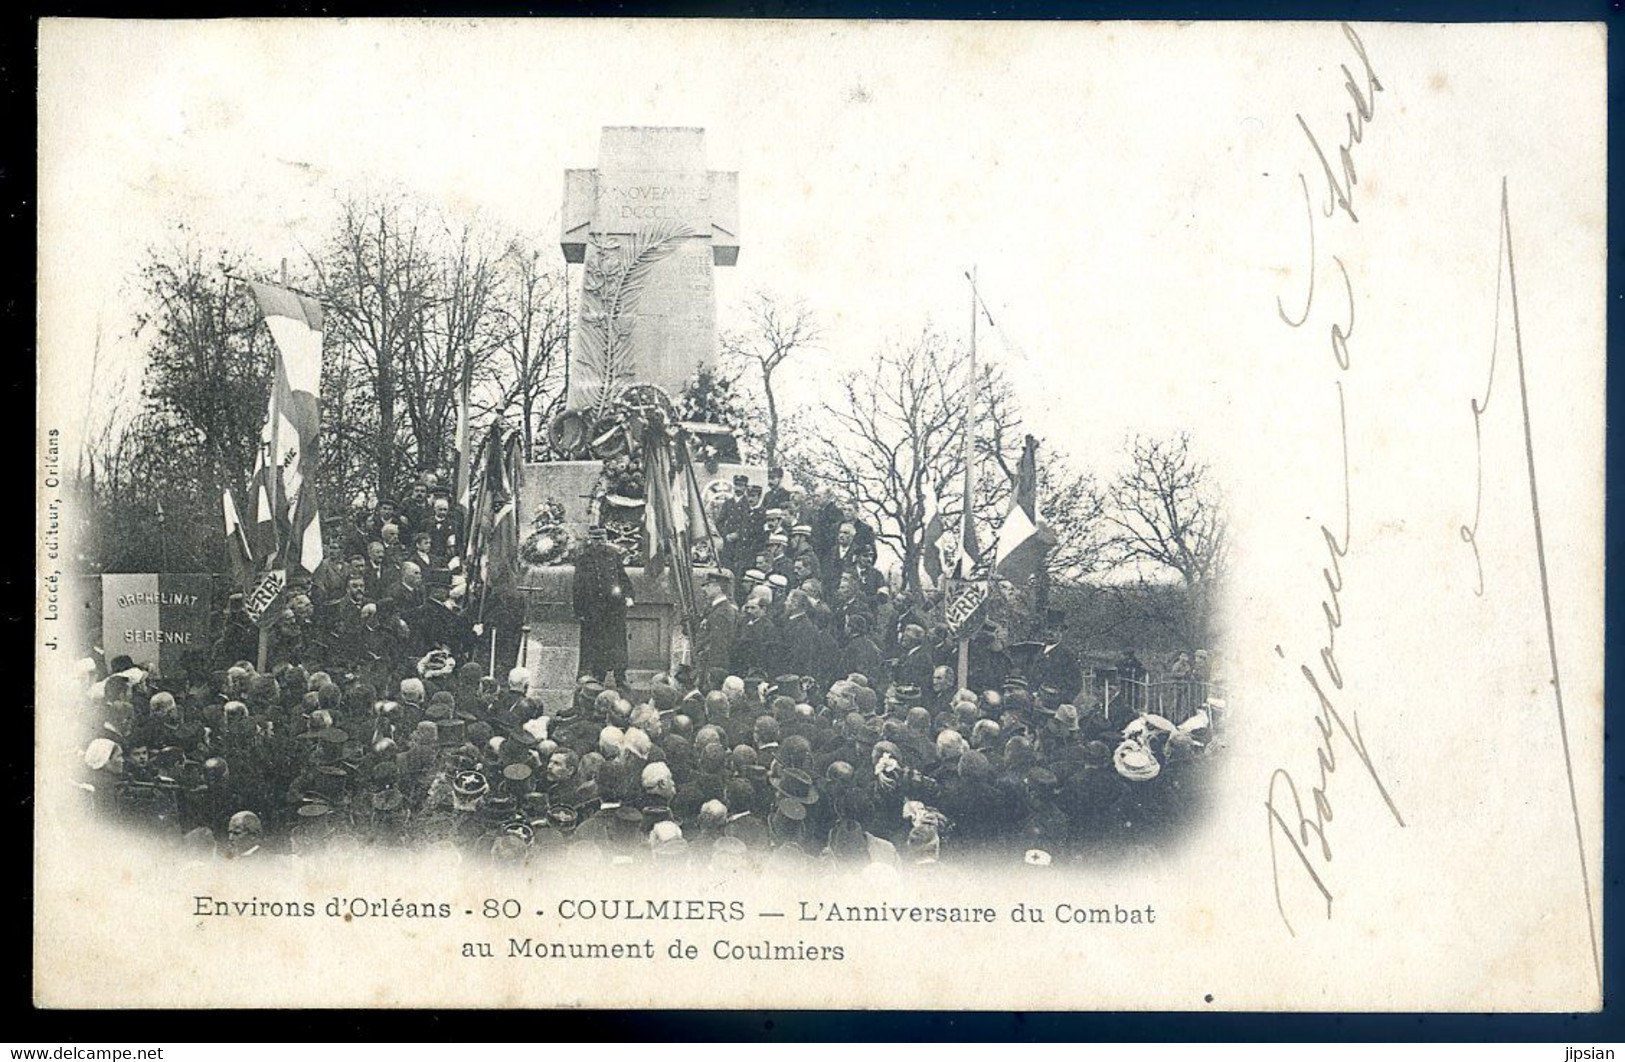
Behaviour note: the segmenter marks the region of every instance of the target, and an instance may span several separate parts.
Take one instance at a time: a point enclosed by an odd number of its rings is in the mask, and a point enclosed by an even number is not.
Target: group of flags
[[[692,459],[688,436],[684,430],[671,437],[660,425],[646,430],[643,446],[646,490],[645,509],[645,570],[653,577],[668,571],[683,614],[690,617],[698,613],[692,566],[693,547],[700,542],[709,542],[714,557],[716,545]]]
[[[266,419],[247,494],[252,503],[246,520],[229,487],[223,493],[224,522],[234,574],[245,592],[250,618],[270,617],[292,570],[314,573],[324,558],[316,486],[323,321],[322,306],[314,299],[277,285],[248,283],[274,341],[276,357]],[[948,604],[949,625],[959,630],[987,598],[993,577],[1017,583],[1036,572],[1056,540],[1037,507],[1036,439],[1027,436],[1011,505],[999,528],[990,559],[984,558],[975,536],[968,477],[951,580],[958,592]],[[516,509],[523,458],[521,433],[498,424],[491,427],[472,465],[472,476],[459,475],[468,523],[463,564],[488,587],[503,588],[517,580],[519,540]],[[690,600],[693,588],[683,585],[690,547],[712,535],[686,446],[671,447],[663,437],[648,452],[646,563],[652,571],[670,567],[682,598]],[[943,548],[949,532],[934,491],[926,490],[923,567],[934,583],[944,581]],[[460,424],[459,443],[464,444],[466,428]]]
[[[231,488],[224,489],[222,501],[226,538],[234,575],[245,596],[245,609],[250,619],[265,626],[274,621],[290,575],[300,570],[313,574],[324,559],[316,483],[320,421],[319,403],[324,313],[318,300],[273,284],[248,282],[274,343],[275,355],[267,415],[245,497],[250,507],[244,512]],[[524,456],[521,434],[498,423],[487,433],[469,471],[460,449],[459,499],[470,518],[463,557],[453,562],[479,577],[486,588],[500,590],[516,585],[520,564],[517,507]],[[459,444],[466,446],[466,424],[460,424]]]
[[[520,542],[517,508],[522,484],[525,449],[522,433],[497,421],[487,432],[476,454],[468,489],[469,531],[460,565],[466,571],[477,576],[485,590],[478,605],[478,617],[482,622],[486,596],[493,590],[503,595],[517,587],[520,568],[519,548]]]
[[[1041,518],[1037,503],[1036,439],[1029,435],[1026,439],[1010,507],[997,532],[991,559],[984,557],[978,545],[972,519],[972,499],[967,495],[962,504],[959,538],[950,580],[958,589],[947,603],[947,623],[955,633],[963,630],[990,593],[991,579],[998,578],[1014,583],[1036,574],[1057,538]],[[942,583],[945,572],[943,554],[948,532],[935,492],[926,491],[923,568],[935,583]]]
[[[246,496],[251,500],[246,520],[229,486],[222,495],[225,527],[234,575],[247,596],[246,605],[251,619],[271,618],[290,570],[314,572],[324,559],[316,484],[320,422],[319,405],[323,320],[319,301],[272,284],[248,283],[274,341],[275,355],[267,415]]]

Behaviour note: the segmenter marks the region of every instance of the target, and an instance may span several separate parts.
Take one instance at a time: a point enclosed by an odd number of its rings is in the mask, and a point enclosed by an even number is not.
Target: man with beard
[[[458,514],[454,511],[449,497],[443,494],[434,497],[430,503],[429,518],[422,530],[430,535],[431,555],[435,557],[438,566],[445,567],[461,548],[457,533],[457,527],[460,521]]]
[[[624,568],[620,553],[608,544],[606,528],[595,524],[589,531],[589,541],[576,559],[573,589],[573,606],[581,628],[579,675],[602,679],[610,672],[618,686],[625,688],[628,658],[626,617],[627,609],[633,605],[630,580]]]
[[[935,665],[930,648],[925,641],[925,630],[917,624],[908,624],[903,629],[899,638],[900,654],[892,668],[892,678],[895,683],[924,690],[930,686]]]
[[[376,601],[386,596],[399,580],[399,567],[389,560],[385,544],[379,539],[367,543],[366,565],[363,571],[366,582],[367,599]]]
[[[347,580],[344,595],[326,606],[321,622],[322,634],[321,639],[328,659],[347,663],[359,660],[363,647],[362,632],[366,623],[367,616],[364,610],[368,602],[365,577],[359,573],[352,573]]]

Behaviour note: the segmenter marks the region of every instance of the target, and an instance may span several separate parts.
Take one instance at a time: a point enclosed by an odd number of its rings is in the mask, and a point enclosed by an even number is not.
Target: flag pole
[[[973,264],[969,278],[971,286],[971,314],[968,391],[964,417],[963,446],[964,481],[959,572],[961,585],[968,582],[969,570],[966,545],[970,540],[973,515],[973,466],[974,458],[973,435],[974,412],[977,388],[976,364],[977,347],[976,268]],[[969,688],[969,632],[968,625],[961,629],[958,646],[957,675],[959,688]]]
[[[461,372],[455,446],[457,457],[456,477],[454,485],[456,500],[466,514],[470,508],[471,455],[469,451],[470,419],[470,400],[472,369],[472,349],[465,349]]]
[[[279,445],[280,416],[270,416],[271,433],[269,451],[265,458],[269,481],[266,485],[273,511],[272,528],[274,548],[270,556],[272,566],[281,558],[284,544],[281,539],[281,526],[277,517],[282,505],[281,496],[282,481],[281,468],[277,460]],[[259,633],[257,670],[264,672],[268,665],[272,641],[272,626],[261,624]],[[282,257],[280,264],[280,284],[286,290],[288,283],[287,257]],[[273,380],[273,395],[275,391],[275,384]]]

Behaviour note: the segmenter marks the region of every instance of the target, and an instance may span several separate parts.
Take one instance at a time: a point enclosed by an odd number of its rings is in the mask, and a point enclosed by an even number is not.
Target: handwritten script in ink
[[[1334,471],[1342,497],[1341,513],[1319,524],[1324,591],[1321,603],[1322,645],[1314,661],[1298,664],[1306,706],[1310,708],[1318,735],[1312,784],[1307,789],[1287,767],[1276,768],[1270,776],[1266,802],[1273,883],[1278,912],[1289,933],[1296,935],[1287,896],[1309,895],[1323,905],[1326,917],[1331,918],[1333,897],[1328,868],[1333,857],[1332,830],[1334,808],[1331,793],[1341,751],[1357,760],[1400,826],[1406,825],[1380,774],[1361,733],[1358,709],[1343,700],[1346,678],[1337,654],[1337,637],[1346,620],[1341,602],[1345,584],[1344,564],[1351,551],[1352,504],[1345,383],[1353,370],[1356,294],[1344,262],[1336,254],[1330,256],[1342,294],[1328,310],[1323,352],[1330,355],[1329,371],[1336,398],[1336,427],[1341,444],[1341,466]],[[1301,311],[1293,315],[1278,296],[1275,307],[1281,323],[1298,334],[1318,319],[1316,213],[1333,223],[1359,224],[1354,198],[1358,182],[1354,153],[1376,118],[1376,97],[1384,90],[1362,40],[1353,28],[1344,23],[1341,30],[1352,55],[1340,68],[1350,105],[1346,112],[1346,134],[1332,156],[1300,113],[1296,118],[1320,167],[1314,183],[1320,191],[1318,207],[1309,176],[1298,174],[1307,220],[1307,287]]]
[[[1478,539],[1483,511],[1484,457],[1484,420],[1494,393],[1504,304],[1510,311],[1514,356],[1530,503],[1530,513],[1535,542],[1535,559],[1539,577],[1550,668],[1549,677],[1564,760],[1579,870],[1588,921],[1594,967],[1600,990],[1603,978],[1595,906],[1578,801],[1573,760],[1564,705],[1543,522],[1536,471],[1535,447],[1529,409],[1529,388],[1524,351],[1513,248],[1510,203],[1506,178],[1502,179],[1494,324],[1483,398],[1469,399],[1474,425],[1476,456],[1474,511],[1472,523],[1459,526],[1460,539],[1471,549],[1475,570],[1475,596],[1485,597],[1483,562]]]

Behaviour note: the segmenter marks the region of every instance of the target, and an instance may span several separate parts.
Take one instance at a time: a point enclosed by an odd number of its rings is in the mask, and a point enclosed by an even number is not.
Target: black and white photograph
[[[48,1006],[584,1006],[635,1001],[651,976],[675,982],[665,1006],[830,1006],[1591,1008],[1600,998],[1605,137],[1601,30],[1570,26],[1481,26],[471,20],[44,21],[41,25],[36,999]],[[428,961],[465,976],[404,984],[387,970]],[[947,985],[939,971],[970,963],[996,984]],[[1530,97],[1556,96],[1571,120],[1555,128]]]

